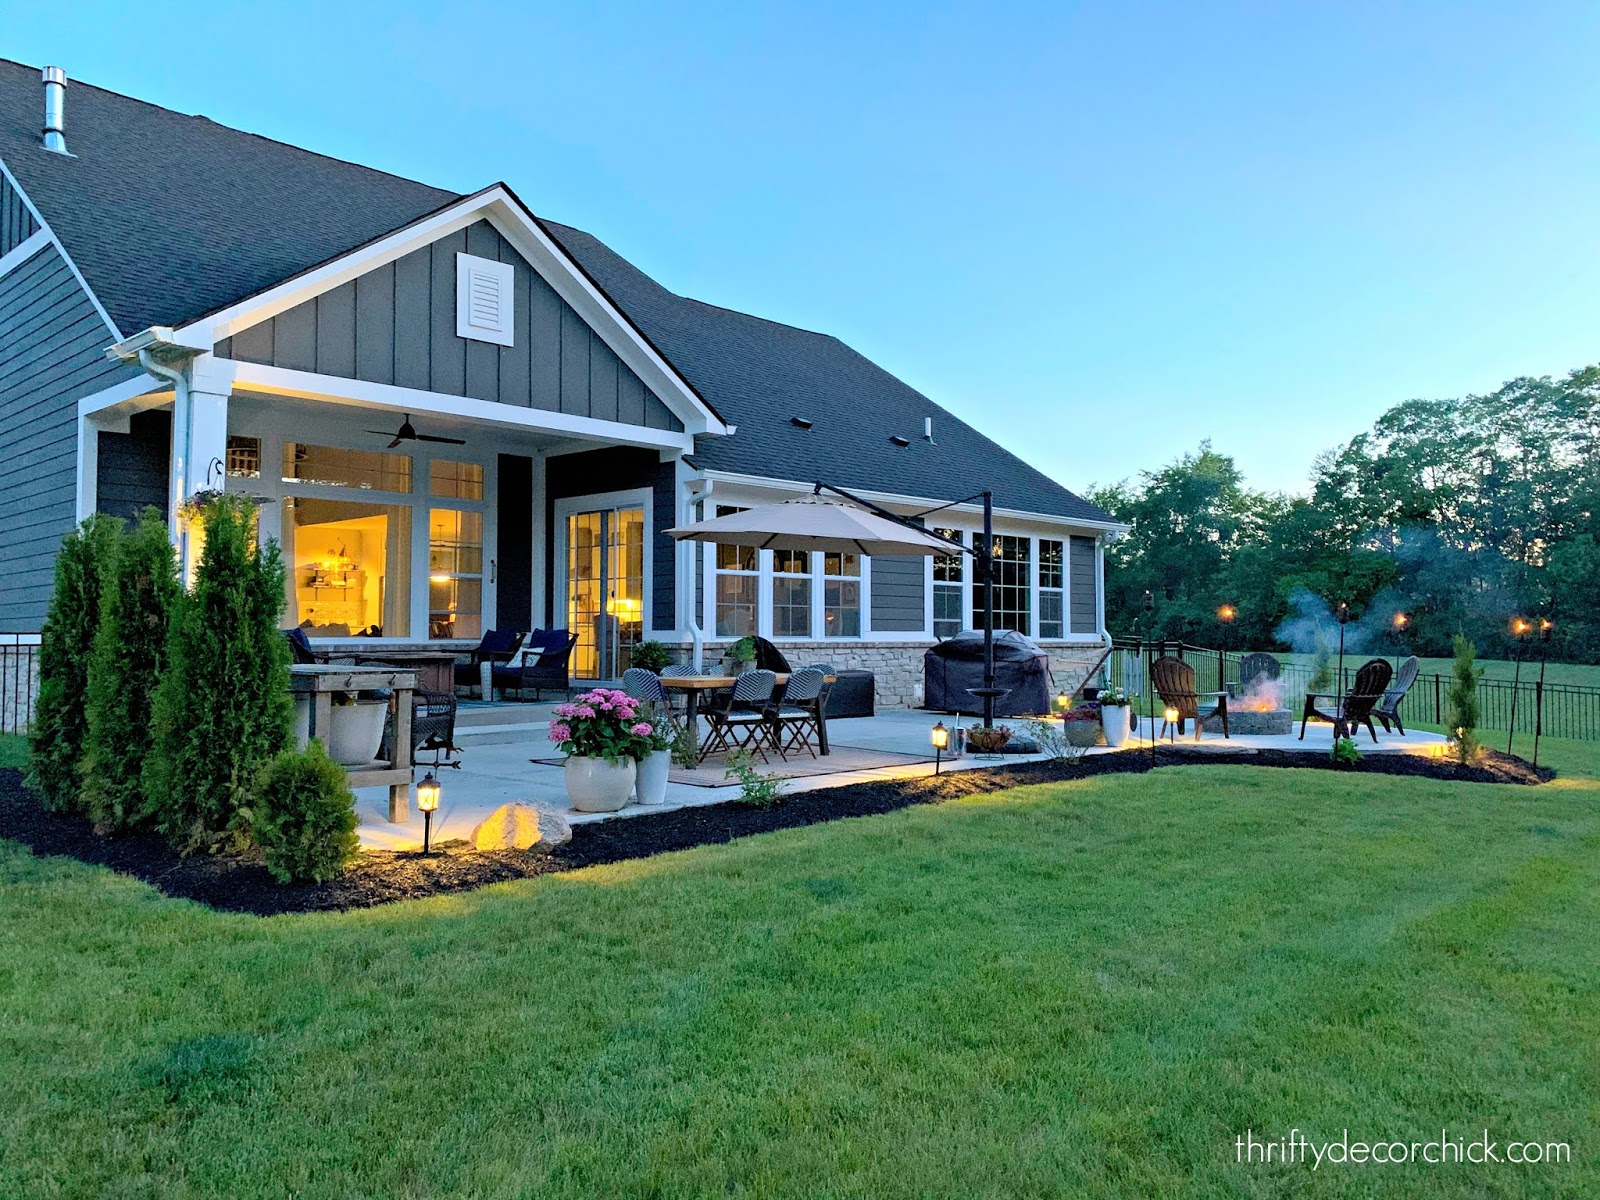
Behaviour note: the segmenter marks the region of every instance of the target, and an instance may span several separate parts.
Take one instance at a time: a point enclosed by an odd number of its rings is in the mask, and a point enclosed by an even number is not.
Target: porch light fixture
[[[791,416],[790,421],[791,425],[802,430],[808,430],[812,428],[814,423],[811,419],[799,416]]]
[[[940,721],[930,730],[930,742],[936,753],[936,762],[935,775],[939,776],[942,764],[942,756],[949,743],[949,729]]]
[[[424,840],[422,852],[425,856],[431,853],[431,823],[433,815],[439,806],[442,790],[442,786],[430,769],[417,787],[417,802],[419,810],[423,813],[425,825]]]

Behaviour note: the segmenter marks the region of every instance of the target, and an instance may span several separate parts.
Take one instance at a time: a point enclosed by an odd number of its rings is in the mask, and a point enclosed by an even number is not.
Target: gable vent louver
[[[458,252],[457,257],[457,334],[463,338],[510,346],[514,344],[514,272],[513,265]]]

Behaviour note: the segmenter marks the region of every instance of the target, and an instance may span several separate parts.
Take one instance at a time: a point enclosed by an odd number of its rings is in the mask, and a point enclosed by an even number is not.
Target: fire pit
[[[1294,714],[1284,706],[1285,686],[1281,680],[1261,675],[1252,680],[1242,696],[1229,699],[1229,733],[1245,736],[1283,736],[1293,732]],[[1213,715],[1202,722],[1205,732],[1221,734],[1223,730],[1220,715]]]

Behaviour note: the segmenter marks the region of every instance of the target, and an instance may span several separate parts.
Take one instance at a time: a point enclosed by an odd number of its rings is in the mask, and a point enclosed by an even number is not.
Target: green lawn
[[[1600,666],[1550,662],[1545,677],[1547,683],[1591,687],[1600,687]],[[1509,660],[1480,659],[1478,664],[1484,671],[1485,678],[1511,681],[1517,677],[1517,664]],[[1420,673],[1450,676],[1453,670],[1453,658],[1420,658]],[[1536,648],[1530,647],[1530,660],[1522,663],[1520,677],[1523,682],[1529,684],[1538,677],[1539,667]],[[1277,655],[1281,661],[1309,663],[1312,656],[1304,654],[1283,653]],[[1368,653],[1347,655],[1347,666],[1353,668],[1375,655]],[[1393,654],[1385,648],[1379,656],[1393,658]]]
[[[217,915],[109,873],[0,847],[0,1196],[371,1197],[1578,1196],[1600,1191],[1600,752],[1548,742],[1567,778],[1538,790],[1218,766],[1032,788],[362,913],[262,919]],[[1244,1133],[1418,1140],[1488,1128],[1492,1138],[1570,1141],[1573,1161],[1565,1166],[1238,1166],[1234,1140]]]
[[[0,734],[0,768],[25,766],[27,749],[25,736],[13,734]]]

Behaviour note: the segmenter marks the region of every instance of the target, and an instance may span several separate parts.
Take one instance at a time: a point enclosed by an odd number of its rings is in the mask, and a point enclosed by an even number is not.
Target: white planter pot
[[[634,788],[636,777],[636,764],[630,759],[615,764],[604,759],[573,756],[567,759],[564,768],[566,789],[573,808],[583,812],[613,812],[625,807]]]
[[[1123,705],[1103,705],[1101,711],[1102,724],[1108,746],[1114,748],[1122,746],[1127,740],[1130,730],[1130,707]]]
[[[659,805],[665,802],[672,756],[670,749],[653,752],[637,762],[636,795],[638,803],[645,805]]]
[[[327,749],[330,757],[343,766],[364,766],[376,759],[382,739],[385,718],[389,707],[386,701],[359,701],[352,705],[336,705],[332,707]]]

